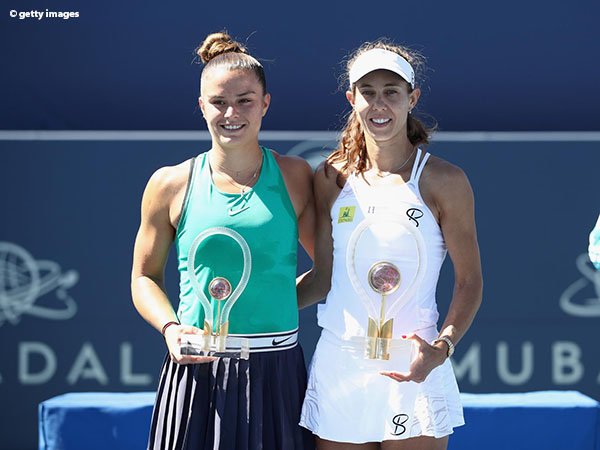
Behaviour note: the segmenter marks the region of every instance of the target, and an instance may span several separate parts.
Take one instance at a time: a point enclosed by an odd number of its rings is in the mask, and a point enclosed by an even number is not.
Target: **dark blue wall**
[[[267,117],[263,129],[337,130],[346,99],[337,91],[342,59],[362,42],[385,36],[417,48],[430,60],[422,109],[436,117],[442,130],[598,130],[600,64],[595,56],[598,52],[600,3],[594,0],[529,2],[516,0],[489,3],[472,0],[457,2],[412,1],[372,4],[332,1],[281,2],[272,0],[251,3],[238,0],[223,2],[180,1],[173,4],[155,0],[76,2],[34,2],[30,0],[6,4],[0,16],[0,52],[2,56],[0,129],[195,129],[204,128],[196,107],[200,66],[192,63],[194,49],[208,33],[225,28],[242,41],[247,39],[250,50],[265,63],[273,99],[271,112]],[[11,7],[21,12],[33,9],[80,12],[78,19],[21,20],[8,16]]]
[[[129,285],[132,247],[139,220],[140,198],[147,179],[160,166],[174,164],[208,148],[209,141],[0,141],[0,191],[3,195],[0,229],[0,397],[4,406],[0,411],[0,449],[27,449],[36,446],[36,404],[54,395],[75,391],[131,391],[155,389],[160,364],[165,350],[161,337],[137,315],[131,303]],[[475,191],[478,227],[485,281],[484,303],[472,328],[457,349],[455,360],[461,389],[467,392],[507,392],[553,389],[576,389],[600,400],[598,378],[600,367],[595,339],[600,315],[600,272],[594,274],[586,257],[587,237],[599,213],[597,190],[591,189],[600,163],[599,142],[437,142],[431,146],[431,151],[465,168]],[[301,342],[309,360],[320,331],[315,322],[315,307],[301,311]],[[282,152],[295,153],[304,146],[303,156],[310,160],[332,142],[263,141]],[[447,309],[452,289],[452,266],[445,262],[437,297],[443,317]],[[167,287],[172,299],[177,297],[177,271],[172,259],[167,270]],[[305,256],[299,262],[299,271],[309,267]]]

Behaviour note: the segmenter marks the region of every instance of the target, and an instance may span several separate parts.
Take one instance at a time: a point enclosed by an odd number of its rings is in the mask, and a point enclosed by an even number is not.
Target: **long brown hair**
[[[367,168],[367,153],[364,132],[356,113],[353,109],[349,114],[346,125],[342,131],[337,148],[327,157],[325,168],[327,174],[329,166],[335,163],[342,163],[338,175],[338,185],[343,186],[339,179],[347,177],[350,173],[363,173]],[[345,88],[348,82],[348,73],[355,60],[363,53],[369,50],[379,48],[398,53],[409,62],[415,71],[418,80],[421,76],[424,66],[424,58],[417,52],[406,47],[392,43],[388,39],[382,38],[372,42],[368,42],[364,44],[351,54],[346,64],[345,77],[341,80]],[[413,112],[408,115],[407,122],[407,136],[412,145],[425,145],[429,143],[430,134],[434,131],[435,126],[428,126],[420,119],[416,118]],[[407,83],[409,94],[413,91],[412,87]],[[352,85],[350,89],[354,92],[356,86]]]

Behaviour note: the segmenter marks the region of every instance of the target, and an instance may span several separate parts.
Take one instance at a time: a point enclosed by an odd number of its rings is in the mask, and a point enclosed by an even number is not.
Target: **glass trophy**
[[[393,263],[382,261],[374,264],[370,269],[367,276],[369,286],[377,293],[381,295],[381,299],[379,317],[378,321],[371,317],[368,318],[367,338],[366,347],[366,356],[370,359],[389,359],[389,344],[393,334],[393,318],[386,319],[386,296],[391,294],[399,288],[401,281],[401,276],[400,271]]]
[[[250,249],[244,238],[234,230],[223,227],[214,227],[204,231],[197,236],[191,245],[188,256],[188,273],[195,293],[204,311],[204,325],[202,334],[186,334],[181,337],[180,350],[182,355],[215,356],[242,359],[249,359],[249,339],[235,336],[229,336],[229,316],[232,308],[246,287],[251,273],[252,263]],[[241,248],[243,257],[243,269],[241,278],[234,290],[228,278],[218,276],[213,278],[208,285],[208,290],[211,300],[208,299],[195,271],[194,262],[197,250],[202,242],[209,237],[216,235],[222,235],[227,236],[234,240]],[[217,307],[216,316],[214,308],[215,303]]]
[[[404,354],[411,354],[406,348],[410,343],[402,339],[394,339],[394,318],[401,313],[401,307],[415,295],[422,281],[426,267],[426,255],[424,242],[420,232],[413,224],[392,220],[379,220],[365,219],[355,229],[349,239],[346,256],[346,268],[353,288],[365,307],[365,315],[364,322],[367,336],[356,336],[352,340],[364,343],[364,357],[368,359],[391,360],[393,353],[390,349],[404,349]]]

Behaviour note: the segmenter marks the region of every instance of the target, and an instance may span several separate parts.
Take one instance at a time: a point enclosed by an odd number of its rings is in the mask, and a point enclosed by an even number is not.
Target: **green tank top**
[[[228,236],[216,234],[196,240],[199,234],[215,227],[225,227],[236,232],[247,242],[251,257],[251,270],[247,285],[231,309],[229,317],[229,334],[246,334],[269,333],[292,330],[298,327],[298,312],[295,283],[297,262],[297,244],[298,236],[296,216],[281,173],[274,156],[270,150],[262,147],[263,161],[259,177],[255,185],[243,194],[222,193],[213,184],[207,152],[197,157],[194,162],[175,239],[180,277],[180,299],[178,314],[181,323],[203,328],[204,320],[204,310],[199,300],[197,289],[202,289],[207,299],[213,306],[213,323],[217,323],[218,302],[209,296],[208,285],[215,277],[223,277],[229,280],[234,291],[242,278],[244,262],[242,249],[236,241]],[[188,268],[188,258],[193,258],[195,281],[190,279]],[[189,252],[195,241],[201,241],[193,255]]]

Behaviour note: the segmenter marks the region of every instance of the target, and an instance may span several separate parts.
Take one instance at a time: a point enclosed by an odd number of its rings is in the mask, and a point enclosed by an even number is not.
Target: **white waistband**
[[[252,334],[245,335],[239,334],[231,334],[227,336],[226,343],[226,351],[231,351],[240,350],[245,346],[250,353],[277,351],[291,349],[297,345],[298,337],[298,328],[290,331],[274,333]],[[196,347],[202,348],[204,344],[204,335],[198,334],[190,334],[185,336],[186,344]]]
[[[289,349],[294,347],[297,345],[298,337],[298,329],[297,329],[285,332],[264,334],[236,335],[238,334],[230,334],[227,338],[227,349],[240,349],[244,340],[247,340],[248,346],[251,353],[260,352],[277,351]]]

